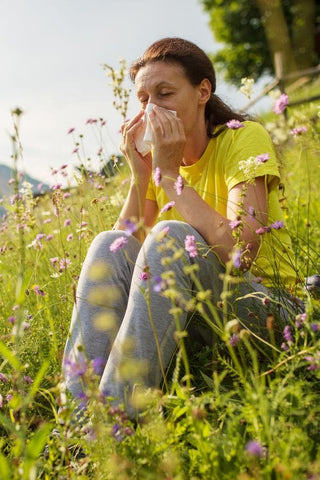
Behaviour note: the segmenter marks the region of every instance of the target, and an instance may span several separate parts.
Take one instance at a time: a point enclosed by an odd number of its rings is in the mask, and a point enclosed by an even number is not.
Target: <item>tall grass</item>
[[[320,479],[319,427],[320,307],[318,298],[302,290],[301,297],[305,304],[305,312],[298,316],[292,314],[289,321],[290,329],[283,338],[283,348],[275,348],[270,358],[262,360],[246,331],[241,333],[238,345],[231,345],[230,338],[237,330],[237,321],[223,325],[215,351],[207,347],[191,348],[184,332],[177,332],[179,349],[168,380],[168,391],[154,390],[143,391],[137,399],[142,409],[140,421],[135,425],[121,408],[111,406],[109,398],[101,398],[94,373],[90,368],[86,372],[88,387],[87,412],[90,422],[72,423],[73,404],[65,395],[61,381],[61,363],[78,277],[88,246],[96,234],[111,227],[116,219],[127,191],[127,169],[124,165],[112,179],[82,169],[78,174],[76,187],[64,190],[59,182],[59,175],[64,176],[65,166],[56,172],[56,182],[49,195],[34,198],[28,185],[19,183],[19,162],[21,154],[18,123],[22,112],[16,111],[14,115],[12,196],[1,203],[7,211],[0,223],[0,430],[0,479],[9,479],[162,479],[189,480],[204,479]],[[286,122],[283,116],[268,118],[268,126],[278,146],[284,183],[283,200],[288,228],[292,233],[296,264],[304,276],[320,272],[319,251],[319,120],[314,105],[306,109],[290,111]],[[200,313],[207,300],[206,292],[200,292],[193,307]],[[86,457],[76,458],[73,446],[81,447]],[[299,135],[292,135],[293,128],[303,126],[308,129]],[[79,153],[79,164],[86,166],[88,160]],[[59,435],[49,434],[55,426]]]

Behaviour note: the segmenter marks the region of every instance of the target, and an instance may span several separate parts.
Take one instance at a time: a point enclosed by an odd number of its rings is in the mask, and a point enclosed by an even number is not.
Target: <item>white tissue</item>
[[[149,121],[149,113],[153,108],[155,104],[148,103],[146,107],[143,121],[143,125],[141,129],[137,134],[135,140],[136,147],[139,153],[143,156],[147,155],[151,151],[152,147],[152,132],[151,127]],[[168,110],[175,115],[176,115],[176,111]]]

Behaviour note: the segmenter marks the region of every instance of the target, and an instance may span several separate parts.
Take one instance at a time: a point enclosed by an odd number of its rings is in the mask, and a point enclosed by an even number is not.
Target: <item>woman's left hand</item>
[[[162,175],[170,176],[175,178],[179,173],[179,168],[182,163],[186,141],[186,138],[183,123],[179,118],[169,111],[160,107],[155,106],[149,114],[149,119],[152,130],[153,142],[153,171],[157,167],[159,167]]]

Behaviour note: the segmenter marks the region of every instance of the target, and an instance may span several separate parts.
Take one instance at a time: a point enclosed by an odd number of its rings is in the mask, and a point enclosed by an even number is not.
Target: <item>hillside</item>
[[[13,192],[13,186],[8,184],[13,175],[10,167],[0,164],[0,198],[10,196]],[[42,183],[38,180],[26,174],[21,177],[21,181],[26,181],[32,185],[32,189],[34,194],[42,193],[46,191],[50,188],[49,185]]]

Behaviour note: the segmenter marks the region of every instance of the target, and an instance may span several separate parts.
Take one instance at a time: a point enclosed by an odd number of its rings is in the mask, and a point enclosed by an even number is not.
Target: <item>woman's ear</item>
[[[212,88],[211,83],[207,78],[204,78],[199,85],[199,103],[202,104],[206,104],[208,101],[211,95]]]

